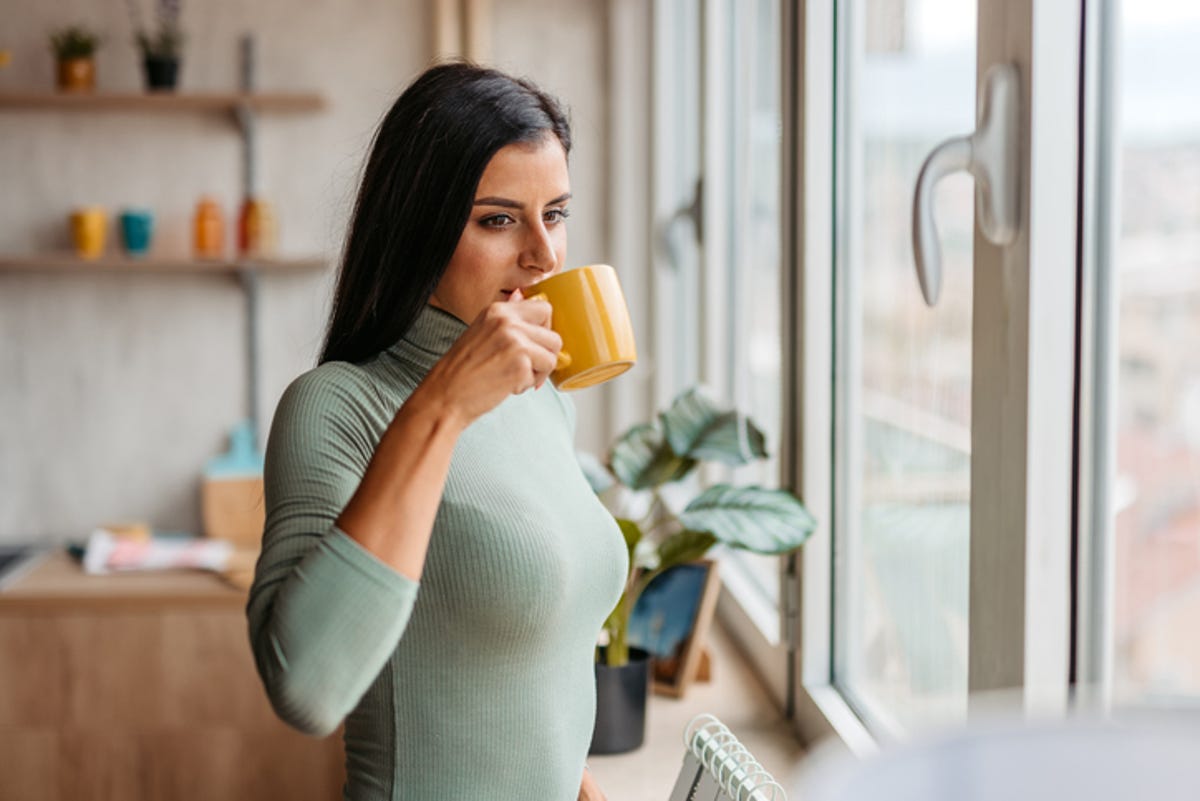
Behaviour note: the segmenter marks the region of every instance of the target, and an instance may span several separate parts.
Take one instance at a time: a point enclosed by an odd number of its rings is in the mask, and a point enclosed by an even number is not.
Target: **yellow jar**
[[[104,253],[107,224],[107,216],[104,209],[100,207],[86,207],[77,209],[70,215],[70,222],[72,238],[76,253],[82,258],[91,260],[99,257]]]

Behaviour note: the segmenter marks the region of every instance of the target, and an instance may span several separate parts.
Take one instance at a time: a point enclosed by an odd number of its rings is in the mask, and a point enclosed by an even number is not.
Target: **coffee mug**
[[[94,259],[99,257],[104,250],[107,222],[107,218],[104,209],[99,207],[86,207],[77,209],[70,215],[70,221],[73,244],[78,255],[85,259]]]
[[[626,303],[614,268],[604,264],[576,267],[538,283],[522,291],[526,298],[540,298],[549,302],[552,308],[551,328],[561,336],[563,344],[556,367],[549,377],[560,390],[568,391],[596,385],[622,374],[634,366],[636,359],[636,345]]]
[[[125,249],[129,255],[134,256],[144,255],[148,250],[152,239],[153,225],[153,216],[150,211],[139,209],[125,209],[120,216],[120,220],[123,242]]]

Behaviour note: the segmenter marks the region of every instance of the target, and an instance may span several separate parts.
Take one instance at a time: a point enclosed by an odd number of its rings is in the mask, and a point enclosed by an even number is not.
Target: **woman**
[[[547,302],[524,299],[522,289],[561,270],[566,254],[570,128],[557,102],[527,82],[464,63],[428,69],[396,101],[376,133],[352,219],[321,364],[292,383],[279,403],[269,438],[265,474],[267,518],[262,551],[248,605],[250,634],[259,671],[278,715],[300,730],[323,736],[345,721],[348,799],[417,799],[427,801],[562,801],[603,798],[584,766],[594,718],[593,649],[597,633],[619,596],[627,558],[619,528],[591,491],[574,458],[572,405],[546,381],[560,347]]]

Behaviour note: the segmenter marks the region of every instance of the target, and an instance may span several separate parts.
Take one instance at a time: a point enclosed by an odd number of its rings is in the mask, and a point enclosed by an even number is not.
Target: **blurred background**
[[[241,426],[260,442],[282,389],[315,361],[355,185],[376,124],[406,83],[439,57],[466,56],[532,78],[568,104],[574,128],[569,263],[612,262],[630,300],[640,364],[611,385],[577,393],[579,449],[602,456],[613,437],[697,383],[755,418],[767,436],[768,460],[703,476],[792,488],[817,517],[818,531],[797,558],[782,559],[719,551],[722,589],[713,636],[717,678],[682,702],[660,700],[641,762],[594,761],[623,798],[662,799],[677,766],[677,737],[690,712],[725,710],[770,768],[783,775],[818,734],[866,748],[964,722],[979,695],[1015,688],[1018,706],[1037,690],[1029,664],[1048,664],[1057,709],[1195,708],[1200,689],[1200,265],[1200,7],[1188,0],[795,0],[508,0],[207,0],[0,0],[0,511],[0,545],[65,545],[104,523],[143,522],[158,531],[199,533],[205,527],[203,484]],[[940,302],[930,310],[917,288],[911,244],[913,191],[922,162],[938,143],[975,127],[980,66],[1015,41],[1031,104],[1030,143],[1056,142],[1020,168],[1036,213],[1022,221],[1023,276],[1066,276],[1032,299],[1010,273],[997,285],[993,246],[980,236],[973,181],[959,173],[940,182],[934,200],[945,272]],[[137,33],[167,14],[183,33],[175,88],[151,93]],[[97,35],[91,91],[66,91],[51,37],[75,25]],[[23,606],[8,630],[38,660],[9,659],[6,670],[34,680],[37,664],[75,664]],[[154,219],[148,253],[130,255],[120,214],[143,211]],[[50,713],[0,700],[0,711],[42,725],[85,703],[67,692]],[[77,255],[88,209],[104,211],[107,239],[95,259]],[[229,737],[206,765],[232,761],[239,742],[208,699],[188,700]],[[91,688],[136,690],[137,672],[94,677]],[[199,243],[215,209],[219,252],[198,259]],[[11,759],[53,758],[32,740]],[[230,653],[244,645],[231,635],[212,635]]]
[[[260,273],[256,409],[248,409],[246,294],[235,272],[202,275],[189,268],[156,272],[20,269],[13,261],[72,250],[69,214],[81,207],[100,206],[108,214],[107,256],[123,254],[117,216],[126,208],[149,209],[154,217],[153,257],[180,260],[192,258],[195,209],[202,196],[215,201],[224,219],[226,258],[236,258],[236,226],[244,195],[245,147],[232,104],[206,111],[133,108],[6,107],[0,114],[0,253],[6,268],[0,277],[1,374],[0,543],[78,537],[103,520],[145,519],[164,529],[197,531],[201,522],[197,479],[206,461],[225,450],[231,428],[253,411],[265,425],[284,386],[313,363],[321,341],[332,281],[359,173],[376,125],[407,82],[440,55],[467,55],[459,3],[354,1],[301,5],[291,2],[178,3],[181,33],[178,94],[237,93],[242,82],[242,35],[254,36],[254,87],[263,92],[294,93],[314,99],[313,108],[257,112],[253,134],[255,192],[271,206],[277,229],[277,256],[314,261],[312,269]],[[514,3],[477,16],[473,56],[536,79],[570,106],[577,142],[571,165],[575,196],[569,255],[572,264],[610,260],[606,21],[603,3]],[[84,25],[101,37],[95,52],[96,93],[143,92],[145,81],[135,30],[154,26],[159,0],[85,0],[51,4],[5,0],[0,93],[56,92],[56,61],[49,34],[66,26]],[[581,396],[584,443],[599,450],[606,434],[597,399]],[[451,32],[443,50],[438,47],[438,25]]]

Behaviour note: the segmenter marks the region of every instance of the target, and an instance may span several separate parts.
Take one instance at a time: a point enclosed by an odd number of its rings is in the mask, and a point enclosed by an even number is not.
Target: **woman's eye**
[[[556,223],[565,221],[570,215],[570,211],[566,208],[550,209],[545,214],[545,221],[548,223]]]
[[[513,219],[508,214],[497,214],[481,219],[480,224],[487,228],[502,228],[512,223]]]

